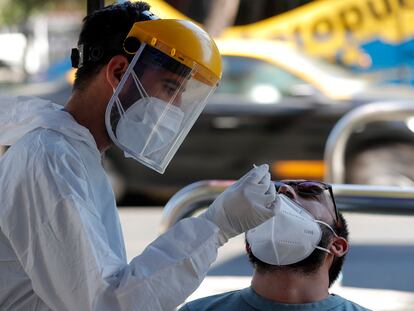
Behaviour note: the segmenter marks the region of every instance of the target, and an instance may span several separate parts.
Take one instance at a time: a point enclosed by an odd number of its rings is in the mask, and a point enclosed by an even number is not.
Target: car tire
[[[346,166],[347,170],[346,182],[352,184],[382,185],[403,186],[414,186],[414,145],[407,143],[392,143],[392,144],[372,146],[358,152],[351,156]]]

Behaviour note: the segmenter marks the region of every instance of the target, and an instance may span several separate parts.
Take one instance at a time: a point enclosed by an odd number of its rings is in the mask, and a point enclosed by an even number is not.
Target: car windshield
[[[233,56],[223,56],[223,76],[216,94],[220,95],[228,95],[240,97],[246,97],[256,102],[271,103],[277,102],[283,97],[290,95],[293,86],[307,83],[286,71],[279,68],[271,64],[254,58]]]
[[[343,68],[338,65],[333,64],[329,63],[328,62],[321,59],[315,58],[317,57],[309,57],[305,55],[300,55],[304,58],[316,68],[318,68],[321,72],[325,72],[337,77],[338,78],[351,79],[355,79],[355,73],[351,73],[350,71]]]

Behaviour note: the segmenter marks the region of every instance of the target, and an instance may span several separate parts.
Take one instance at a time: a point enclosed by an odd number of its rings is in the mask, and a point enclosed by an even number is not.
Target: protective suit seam
[[[91,182],[89,175],[86,168],[88,167],[84,161],[83,157],[81,155],[72,143],[72,142],[61,135],[61,133],[56,131],[52,129],[44,129],[49,130],[54,132],[60,137],[64,139],[65,143],[68,143],[71,147],[72,151],[75,155],[77,160],[81,160],[82,165],[79,166],[82,168],[82,174],[81,178],[87,181],[88,191],[87,195],[92,197],[93,201],[97,201],[93,195],[93,193],[90,188]],[[60,199],[56,204],[63,200],[68,199],[74,202],[79,200],[86,204],[82,205],[96,217],[100,220],[100,216],[94,208],[90,207],[94,205],[89,201],[85,201],[78,193],[72,193],[70,194],[62,195]],[[51,153],[47,152],[42,152],[45,156],[51,160]],[[73,173],[73,169],[69,166],[68,170],[69,170]],[[80,213],[80,209],[76,207],[79,213]],[[72,153],[70,156],[73,157]]]
[[[47,213],[47,219],[39,223],[39,229],[35,231],[33,236],[36,238],[38,237],[38,233],[41,231],[45,230],[45,228],[49,225],[51,225],[54,218],[49,216],[52,213]],[[63,196],[58,200],[56,202],[51,209],[53,211],[53,215],[55,215],[57,208],[56,208],[61,202],[68,201],[74,202],[76,200],[74,200],[72,195],[65,195],[67,196]],[[78,216],[81,218],[79,212],[78,208],[75,208]],[[27,253],[29,249],[27,249],[22,253]],[[84,227],[84,223],[82,220],[82,227]],[[77,204],[71,204],[72,206]]]
[[[33,237],[33,239],[28,244],[32,245],[34,240],[34,239],[38,238],[40,232],[44,230],[44,228],[51,224],[52,218],[51,216],[50,218],[50,214],[48,211],[47,215],[48,217],[44,221],[40,222],[38,227],[36,230],[32,230],[31,233]],[[20,263],[21,262],[21,258],[29,252],[29,247],[24,250],[20,252],[15,251],[16,255],[19,259]],[[7,236],[10,240],[10,241],[13,248],[13,244],[12,239],[10,239],[11,234],[15,232],[15,230],[20,230],[17,228],[13,228]],[[54,214],[56,210],[56,206],[64,199],[58,199],[52,208]],[[31,271],[31,267],[30,270],[28,271]]]
[[[91,196],[94,202],[96,199],[94,196],[93,191],[91,191],[90,186],[92,184],[88,173],[87,170],[88,166],[84,161],[84,159],[79,152],[72,143],[71,141],[65,138],[64,138],[67,143],[72,147],[72,153],[73,151],[76,155],[78,160],[80,160],[82,164],[84,176],[83,176],[87,182],[88,188],[88,196]],[[93,214],[99,218],[100,218],[99,214],[97,214],[95,210],[90,208],[88,208]],[[90,204],[86,204],[86,206],[90,207]],[[61,135],[59,132],[57,133]],[[83,198],[82,201],[84,201]]]

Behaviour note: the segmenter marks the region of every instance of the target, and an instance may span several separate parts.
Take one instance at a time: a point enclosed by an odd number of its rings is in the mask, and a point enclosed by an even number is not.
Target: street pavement
[[[374,310],[385,311],[406,311],[414,309],[414,270],[412,264],[414,257],[414,217],[402,216],[391,216],[359,214],[344,214],[349,224],[351,248],[344,266],[341,284],[336,284],[332,291],[342,296]],[[211,268],[206,279],[199,288],[188,300],[192,300],[196,298],[249,286],[252,270],[244,254],[244,239],[242,235],[231,240],[219,250],[218,258]],[[129,260],[143,251],[145,247],[160,234],[160,225],[162,214],[162,208],[155,207],[137,208],[120,208],[120,216]]]

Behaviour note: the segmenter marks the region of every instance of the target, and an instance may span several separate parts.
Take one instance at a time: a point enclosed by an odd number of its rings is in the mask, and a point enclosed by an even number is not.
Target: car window
[[[264,61],[248,57],[230,56],[223,56],[223,74],[217,94],[225,94],[247,97],[252,100],[259,102],[268,103],[277,102],[283,97],[291,95],[291,91],[295,85],[302,85],[307,83],[284,70]]]

